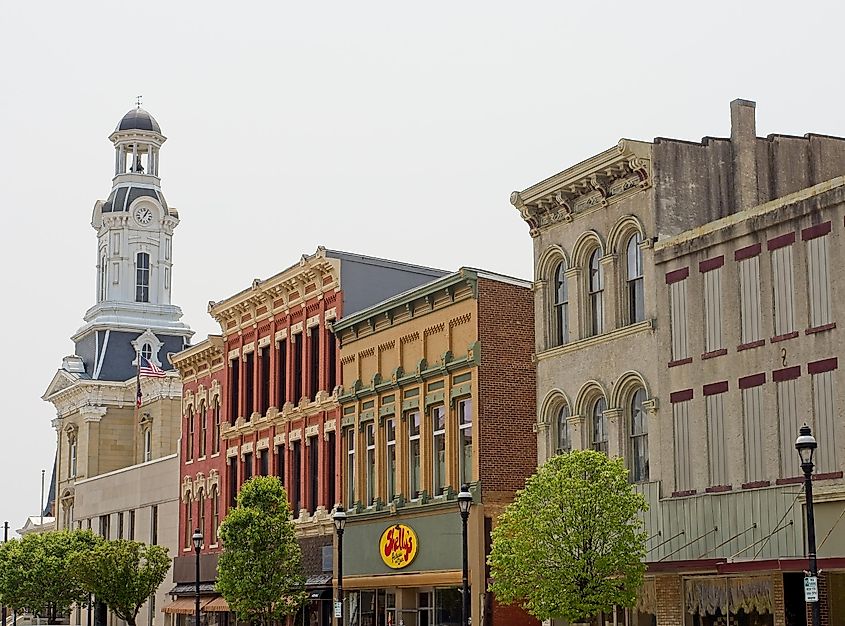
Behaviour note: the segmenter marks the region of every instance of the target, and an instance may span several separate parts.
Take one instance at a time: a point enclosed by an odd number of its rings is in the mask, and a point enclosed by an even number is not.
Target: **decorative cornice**
[[[211,369],[215,363],[215,359],[220,359],[219,367],[222,367],[223,345],[223,339],[221,335],[209,335],[206,339],[193,346],[187,348],[178,353],[169,355],[169,359],[172,365],[186,378],[192,374],[194,374],[204,365],[206,370]]]
[[[542,229],[559,222],[569,222],[583,214],[595,209],[606,207],[622,198],[652,185],[651,158],[651,144],[623,139],[616,146],[532,186],[520,192],[511,193],[510,201],[530,227],[531,237],[536,237]]]
[[[558,346],[540,353],[536,353],[536,360],[541,361],[547,359],[565,355],[588,347],[613,341],[621,338],[638,334],[645,332],[651,332],[654,328],[654,322],[651,318],[641,322],[619,328],[603,334],[590,337]]]

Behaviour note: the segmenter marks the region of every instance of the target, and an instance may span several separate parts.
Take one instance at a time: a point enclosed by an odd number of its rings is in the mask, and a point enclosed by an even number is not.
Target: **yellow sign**
[[[381,557],[385,564],[392,569],[400,569],[409,565],[414,559],[418,550],[418,540],[416,534],[409,526],[402,524],[396,524],[385,529],[380,538],[379,549]]]

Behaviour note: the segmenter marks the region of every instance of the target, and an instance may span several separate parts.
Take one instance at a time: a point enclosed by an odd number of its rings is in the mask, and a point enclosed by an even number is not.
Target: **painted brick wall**
[[[536,418],[536,375],[532,357],[534,350],[534,324],[533,295],[531,289],[488,279],[478,278],[478,321],[481,346],[481,365],[479,369],[479,393],[480,437],[479,461],[483,503],[492,505],[510,501],[515,491],[523,487],[526,478],[535,472],[537,463],[537,439],[533,429]]]

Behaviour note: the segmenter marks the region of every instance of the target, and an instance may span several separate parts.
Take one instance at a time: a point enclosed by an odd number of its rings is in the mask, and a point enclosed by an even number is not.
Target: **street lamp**
[[[468,486],[464,483],[457,497],[459,509],[462,521],[462,626],[468,626],[470,610],[468,578],[468,544],[467,529],[469,514],[473,499],[472,495],[469,491]]]
[[[191,537],[196,555],[195,562],[195,619],[196,623],[195,626],[200,626],[201,615],[200,614],[200,552],[203,542],[203,535],[200,529],[197,527]]]
[[[335,614],[339,619],[338,626],[343,626],[344,615],[343,614],[343,535],[345,526],[347,519],[347,515],[343,506],[338,505],[333,515],[333,520],[337,534],[338,544],[337,552],[338,556],[338,599],[335,605]],[[339,607],[339,612],[336,608]]]
[[[798,452],[804,476],[804,485],[806,500],[807,538],[807,554],[809,561],[810,575],[815,581],[817,590],[818,586],[817,579],[818,575],[814,517],[812,483],[813,456],[817,446],[816,439],[812,436],[810,427],[805,424],[799,430],[799,435],[795,443],[795,447]],[[814,601],[810,602],[812,615],[812,626],[820,626],[820,618],[818,598]]]

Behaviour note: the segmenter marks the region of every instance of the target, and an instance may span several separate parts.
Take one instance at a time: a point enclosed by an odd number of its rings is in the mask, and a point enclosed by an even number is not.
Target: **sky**
[[[532,278],[532,241],[509,195],[612,146],[622,137],[646,140],[661,136],[692,140],[729,134],[729,102],[737,97],[757,101],[757,134],[815,132],[844,136],[841,35],[845,4],[834,2],[480,2],[294,2],[142,1],[30,2],[6,0],[0,27],[0,317],[5,330],[0,368],[3,436],[0,440],[1,519],[16,529],[39,510],[41,468],[51,472],[56,442],[53,407],[41,399],[95,296],[96,236],[89,223],[95,201],[109,196],[114,156],[108,136],[139,94],[169,139],[161,151],[162,186],[169,205],[178,209],[181,221],[174,238],[173,298],[200,339],[220,329],[206,311],[208,300],[220,300],[292,264],[319,245],[448,269],[471,265],[523,278]]]

